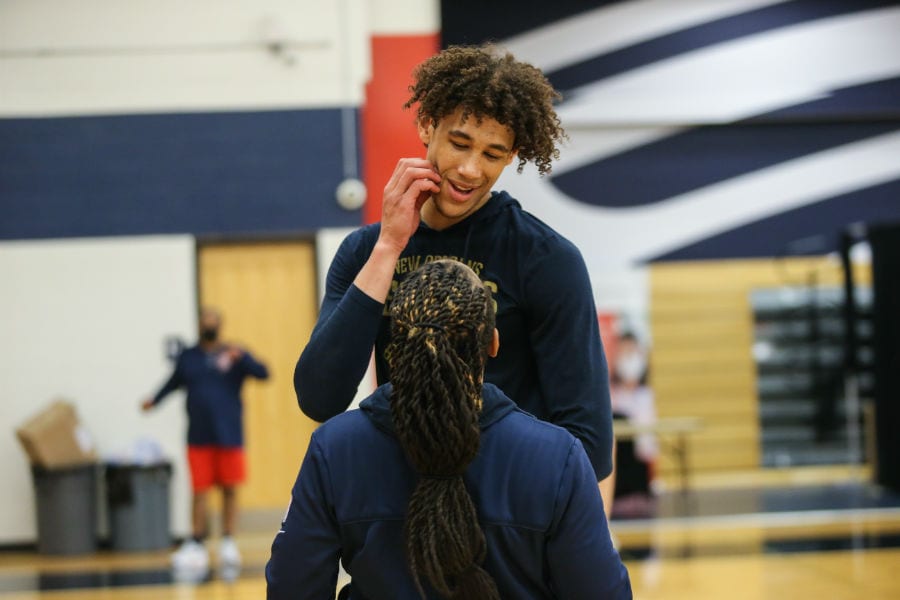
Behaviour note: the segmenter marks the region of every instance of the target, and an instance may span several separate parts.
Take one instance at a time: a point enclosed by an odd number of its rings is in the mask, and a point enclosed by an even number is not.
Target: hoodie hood
[[[361,402],[360,407],[361,412],[378,428],[393,436],[396,435],[390,411],[390,396],[393,388],[389,382],[377,388],[368,398]],[[483,431],[516,409],[516,405],[498,388],[492,384],[485,383],[482,390],[483,406],[479,419],[479,428]]]
[[[513,207],[521,208],[520,204],[505,191],[495,191],[491,193],[491,198],[477,211],[465,219],[443,230],[435,230],[431,228],[422,220],[419,225],[418,235],[428,237],[436,235],[455,237],[465,237],[465,242],[463,250],[463,256],[468,256],[469,247],[473,232],[484,223],[492,221],[505,211]],[[414,236],[409,242],[413,248],[418,242]]]
[[[466,218],[459,222],[444,229],[439,231],[431,229],[424,221],[420,223],[419,230],[444,234],[451,233],[458,235],[463,234],[467,234],[472,228],[478,224],[496,217],[497,215],[510,207],[520,207],[518,201],[514,199],[505,191],[493,191],[490,198],[482,207]]]

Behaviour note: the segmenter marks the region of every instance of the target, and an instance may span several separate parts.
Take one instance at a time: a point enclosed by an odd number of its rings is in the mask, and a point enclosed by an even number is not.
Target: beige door
[[[201,304],[219,308],[223,315],[222,338],[245,347],[268,366],[271,378],[263,383],[249,378],[243,389],[245,445],[249,478],[241,491],[241,507],[250,509],[281,508],[285,506],[315,423],[303,415],[298,406],[293,388],[293,369],[300,352],[308,340],[317,315],[316,278],[314,245],[311,241],[276,243],[204,244],[199,249],[199,295]]]

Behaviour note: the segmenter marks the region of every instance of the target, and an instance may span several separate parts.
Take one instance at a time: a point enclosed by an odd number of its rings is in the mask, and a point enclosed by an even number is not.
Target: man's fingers
[[[402,196],[414,181],[421,179],[427,179],[439,183],[441,179],[440,175],[435,171],[432,165],[429,161],[422,159],[401,159],[384,190],[386,196],[395,193]]]
[[[399,160],[391,177],[386,185],[386,189],[395,187],[403,173],[410,168],[431,168],[431,163],[425,159],[413,158],[403,158]]]
[[[440,187],[435,183],[428,179],[419,179],[414,182],[410,189],[417,192],[415,199],[415,209],[417,213],[420,210],[422,206],[432,195],[437,193],[440,191]]]
[[[382,207],[381,236],[403,248],[419,223],[419,211],[424,203],[431,195],[440,191],[439,185],[441,178],[429,161],[422,159],[401,159],[398,164],[390,181],[384,191]]]

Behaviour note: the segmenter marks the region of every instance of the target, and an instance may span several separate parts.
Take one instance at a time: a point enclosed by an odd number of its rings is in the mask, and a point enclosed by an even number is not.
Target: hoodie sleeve
[[[554,518],[548,533],[546,552],[550,577],[557,597],[575,600],[631,600],[632,592],[629,575],[612,543],[607,521],[592,467],[579,441],[575,440],[570,450],[555,505]]]
[[[269,376],[269,372],[265,364],[259,361],[248,352],[245,350],[240,360],[241,366],[245,373],[255,378],[262,380],[266,380]]]
[[[183,373],[183,367],[184,351],[177,359],[175,367],[170,377],[166,382],[153,397],[154,404],[158,404],[168,395],[185,384]]]
[[[368,256],[365,238],[360,230],[347,237],[341,245],[328,271],[325,296],[315,328],[295,367],[294,386],[300,408],[311,419],[322,422],[344,411],[349,406],[368,367],[382,317],[384,305],[368,296],[352,283]]]
[[[532,266],[525,281],[529,315],[529,333],[535,357],[538,379],[551,422],[565,428],[582,442],[596,473],[596,482],[605,478],[612,472],[612,421],[607,366],[599,331],[598,318],[587,270],[580,252],[568,241],[556,238],[539,256],[530,262]]]
[[[292,492],[292,499],[280,530],[273,541],[270,558],[265,569],[267,585],[267,600],[293,600],[333,598],[336,590],[341,544],[335,516],[327,465],[314,433]]]

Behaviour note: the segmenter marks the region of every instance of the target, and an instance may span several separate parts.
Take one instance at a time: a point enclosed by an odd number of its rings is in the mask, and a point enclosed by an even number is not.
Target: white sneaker
[[[209,560],[209,556],[206,547],[192,539],[188,539],[183,542],[178,551],[172,554],[171,561],[174,568],[178,570],[196,572],[208,570]]]
[[[219,561],[222,565],[231,566],[239,566],[241,563],[241,554],[233,538],[229,536],[226,536],[221,539],[218,554]]]

